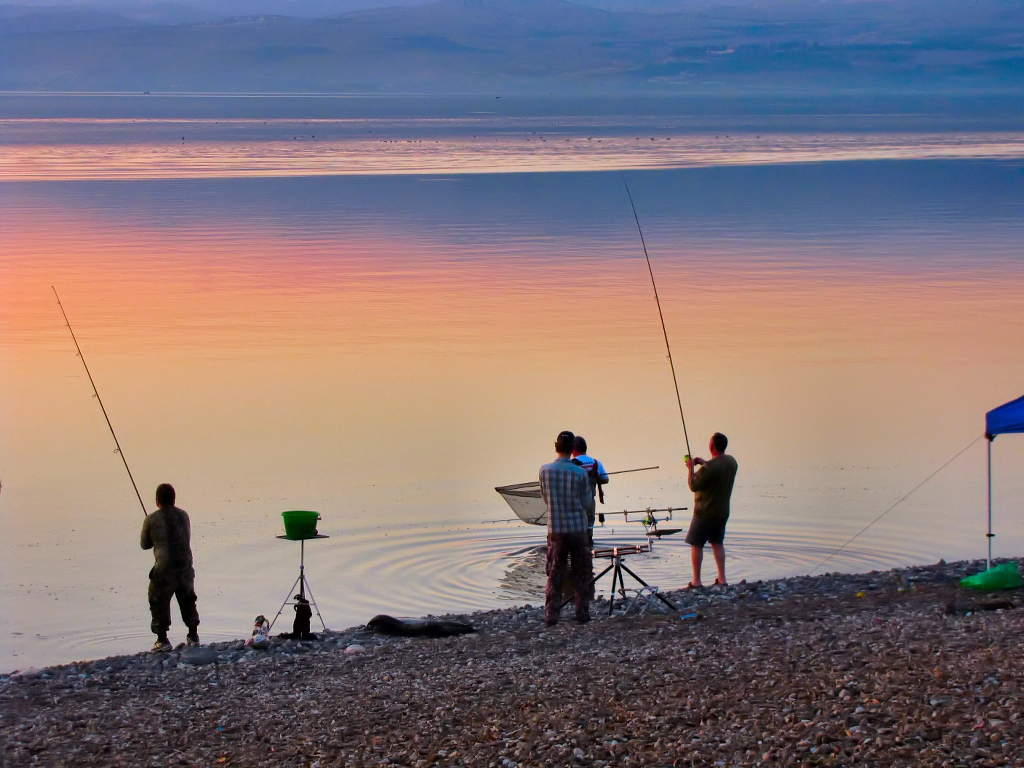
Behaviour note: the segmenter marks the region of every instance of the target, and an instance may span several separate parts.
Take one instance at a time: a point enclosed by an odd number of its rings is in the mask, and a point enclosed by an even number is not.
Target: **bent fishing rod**
[[[65,311],[54,286],[51,286],[61,311],[74,343],[78,356],[81,360],[94,394],[99,404],[105,420],[116,446],[116,451],[120,456],[138,499],[144,515],[149,516],[146,507],[122,450],[115,432],[93,379],[90,371]]]
[[[650,276],[665,342],[680,416],[686,445],[687,457],[692,456],[688,435],[672,353],[659,295],[651,262],[646,246],[645,240],[634,203],[624,173],[620,173],[622,178],[638,230]]]

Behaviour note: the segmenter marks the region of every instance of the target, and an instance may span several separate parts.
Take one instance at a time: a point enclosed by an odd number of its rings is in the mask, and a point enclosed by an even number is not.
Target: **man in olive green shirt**
[[[716,432],[709,441],[710,461],[699,458],[687,458],[689,489],[694,492],[693,517],[685,540],[691,547],[693,578],[688,587],[702,587],[701,570],[704,544],[711,544],[717,567],[718,575],[714,585],[726,585],[724,535],[730,512],[730,501],[738,466],[734,457],[725,454],[728,441],[725,435]],[[695,466],[700,466],[700,471],[695,471]]]
[[[157,510],[146,517],[141,534],[141,546],[143,550],[153,549],[155,563],[150,572],[150,583],[148,593],[152,621],[151,628],[157,638],[153,652],[167,652],[172,648],[167,635],[171,622],[170,600],[176,596],[183,623],[189,628],[186,641],[189,646],[200,645],[197,630],[200,620],[196,607],[197,599],[194,586],[195,575],[190,544],[191,534],[189,517],[186,512],[175,506],[175,490],[170,484],[161,484],[156,491]]]

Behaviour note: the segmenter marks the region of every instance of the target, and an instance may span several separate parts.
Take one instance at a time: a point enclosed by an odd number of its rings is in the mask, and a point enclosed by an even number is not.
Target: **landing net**
[[[519,519],[528,524],[542,526],[547,526],[546,506],[541,494],[539,481],[528,482],[494,488],[503,498]]]

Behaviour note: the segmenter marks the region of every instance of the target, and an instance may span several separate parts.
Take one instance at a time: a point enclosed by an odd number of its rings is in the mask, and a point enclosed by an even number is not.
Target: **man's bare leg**
[[[691,546],[691,555],[693,574],[692,586],[697,587],[702,586],[701,574],[703,555],[703,547]]]
[[[725,585],[727,584],[725,572],[725,564],[726,558],[724,544],[711,544],[712,549],[716,564],[718,573],[717,579],[720,584]]]

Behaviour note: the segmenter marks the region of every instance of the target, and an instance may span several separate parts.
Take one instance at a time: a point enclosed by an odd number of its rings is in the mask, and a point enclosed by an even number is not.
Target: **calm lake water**
[[[282,509],[317,509],[329,538],[307,546],[308,574],[327,625],[342,629],[380,612],[419,615],[540,601],[537,555],[544,531],[513,522],[494,486],[534,479],[561,428],[583,433],[610,471],[659,464],[660,470],[614,478],[605,509],[691,505],[681,464],[685,450],[650,282],[619,170],[626,170],[658,279],[694,451],[703,455],[710,432],[724,431],[740,467],[727,546],[734,581],[805,573],[983,432],[983,412],[1024,392],[1024,133],[856,123],[823,127],[747,119],[728,128],[683,118],[489,116],[401,119],[116,118],[0,119],[0,614],[0,671],[142,649],[151,643],[145,588],[152,555],[138,549],[140,510],[50,290],[58,289],[147,504],[157,483],[171,481],[191,516],[203,639],[244,636],[257,612],[274,616],[298,570],[298,545],[278,540]],[[985,443],[979,441],[823,568],[860,570],[985,555]],[[1024,441],[1010,436],[995,441],[996,555],[1024,552]],[[634,568],[666,589],[690,579],[685,543],[668,537]],[[603,542],[640,541],[640,526],[617,523],[598,532]]]

